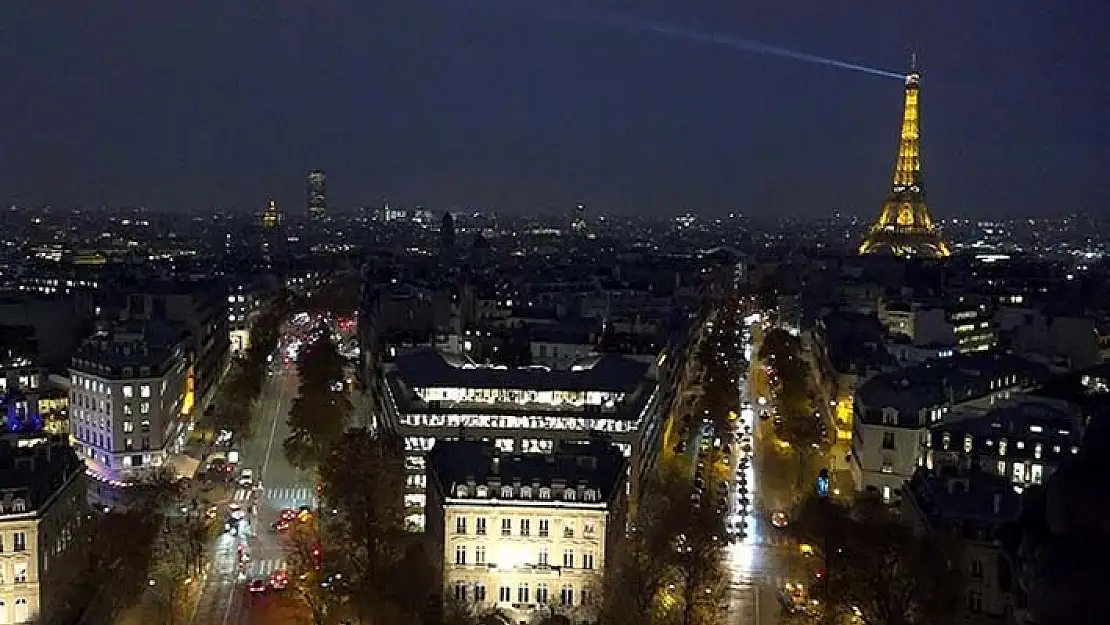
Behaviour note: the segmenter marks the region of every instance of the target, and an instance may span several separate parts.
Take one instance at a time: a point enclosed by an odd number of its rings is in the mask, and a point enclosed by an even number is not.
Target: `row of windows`
[[[553,490],[549,487],[542,487],[535,489],[530,486],[520,486],[518,498],[529,499],[538,494],[539,500],[552,500]],[[455,496],[462,498],[470,496],[472,491],[477,498],[486,498],[490,496],[490,488],[484,485],[479,485],[472,490],[469,486],[462,484],[456,487]],[[598,498],[598,492],[594,489],[585,489],[582,494],[582,499],[587,502],[596,502]],[[513,498],[515,489],[510,485],[502,485],[500,489],[500,497],[506,499]],[[562,491],[562,499],[566,501],[576,501],[578,492],[572,488],[568,488]]]
[[[542,605],[548,604],[550,599],[548,584],[540,582],[536,585],[534,595],[528,583],[522,583],[517,586],[515,603],[523,604],[534,603]],[[486,587],[483,583],[479,582],[472,585],[464,581],[457,581],[454,585],[454,597],[460,601],[466,601],[485,602],[487,596]],[[575,588],[570,585],[565,585],[561,588],[559,598],[561,606],[570,607],[575,606]],[[500,586],[497,600],[502,603],[513,603],[513,588],[509,586]],[[580,605],[589,605],[593,599],[589,589],[581,589],[578,594]]]
[[[28,582],[28,575],[29,565],[24,562],[18,562],[11,565],[12,574],[11,583],[19,584]],[[7,570],[6,563],[0,561],[0,585],[8,583],[6,574]]]
[[[546,537],[550,536],[550,519],[538,519],[537,526],[537,537]],[[457,515],[455,533],[459,535],[466,535],[468,531],[468,517]],[[487,519],[483,517],[475,517],[474,522],[475,535],[487,535]],[[526,537],[531,536],[532,519],[524,518],[519,521],[519,536]],[[586,520],[582,522],[582,533],[584,537],[593,537],[596,533],[596,521]],[[501,521],[501,536],[512,536],[512,519],[504,517]],[[563,538],[575,538],[575,526],[573,521],[566,521],[563,527]]]
[[[473,550],[474,556],[473,564],[481,566],[491,564],[487,559],[486,545],[476,545]],[[455,565],[468,565],[468,555],[469,551],[467,546],[460,545],[455,547]],[[591,550],[581,554],[581,560],[577,562],[581,564],[581,568],[585,570],[593,570],[595,565],[595,554]],[[574,549],[564,549],[562,563],[562,568],[575,568],[576,564],[576,558]],[[537,559],[534,564],[541,566],[551,566],[549,551],[546,547],[540,547],[537,553]]]
[[[104,382],[73,374],[71,377],[71,388],[76,389],[82,388],[86,391],[106,395],[110,392],[107,386]],[[130,384],[125,384],[121,386],[121,391],[124,398],[130,399],[134,397],[134,385]],[[139,387],[139,395],[143,398],[150,398],[152,393],[151,385],[142,383]],[[163,391],[167,382],[163,381]],[[79,398],[83,395],[77,394]]]

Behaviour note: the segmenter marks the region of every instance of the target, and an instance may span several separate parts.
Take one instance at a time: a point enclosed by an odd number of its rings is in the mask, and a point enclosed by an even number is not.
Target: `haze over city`
[[[328,170],[332,206],[378,205],[382,196],[411,206],[488,209],[523,215],[585,203],[600,212],[665,216],[690,209],[709,216],[738,212],[805,217],[840,210],[870,219],[879,206],[890,174],[901,94],[898,82],[832,67],[605,26],[607,16],[760,41],[792,50],[903,72],[916,51],[923,71],[922,122],[926,181],[937,217],[1104,213],[1110,193],[1100,178],[1110,155],[1110,87],[1098,77],[1110,63],[1108,5],[1017,1],[885,3],[864,7],[799,0],[775,3],[559,2],[428,0],[234,3],[203,1],[184,3],[72,3],[63,11],[43,3],[6,3],[0,9],[0,57],[8,58],[0,104],[6,127],[0,167],[0,203],[31,206],[143,206],[159,210],[260,209],[270,197],[290,206],[301,202],[303,172],[315,166]]]

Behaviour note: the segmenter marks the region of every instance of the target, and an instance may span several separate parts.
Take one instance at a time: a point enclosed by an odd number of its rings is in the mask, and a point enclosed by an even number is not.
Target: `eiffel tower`
[[[942,238],[929,213],[921,180],[919,108],[920,75],[913,63],[905,81],[905,100],[898,155],[894,171],[891,191],[886,197],[878,220],[872,225],[858,249],[859,254],[882,254],[907,257],[942,258],[950,256],[950,250]]]

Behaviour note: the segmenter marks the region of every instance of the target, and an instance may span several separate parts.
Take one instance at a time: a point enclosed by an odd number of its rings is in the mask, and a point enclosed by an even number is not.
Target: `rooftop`
[[[184,357],[183,343],[187,340],[187,331],[179,325],[158,321],[129,321],[117,323],[107,330],[99,331],[88,337],[76,351],[71,359],[71,368],[87,373],[112,377],[156,377],[175,364],[177,359]],[[125,376],[124,370],[130,368],[139,370],[146,369],[150,372],[146,374],[137,371]]]
[[[602,439],[583,444],[561,443],[552,455],[501,453],[492,443],[476,441],[439,441],[430,453],[428,460],[430,474],[442,493],[455,497],[459,485],[474,486],[475,490],[468,490],[468,496],[478,498],[477,486],[486,486],[488,499],[504,499],[503,486],[513,486],[512,499],[541,499],[540,489],[551,488],[551,499],[566,500],[565,491],[597,491],[596,502],[608,502],[622,493],[622,484],[625,474],[625,459],[620,450]],[[585,497],[578,496],[574,499],[581,502]]]
[[[857,398],[864,409],[860,413],[865,423],[882,424],[882,409],[893,408],[898,411],[898,425],[905,427],[922,427],[921,412],[932,407],[962,403],[984,397],[994,389],[1037,386],[1048,379],[1049,371],[1044,366],[1013,355],[994,353],[957,354],[957,355],[877,375],[863,383],[857,391]],[[999,381],[1016,375],[1016,384],[1003,384]]]
[[[6,438],[0,441],[0,519],[9,514],[32,513],[48,505],[50,498],[58,491],[75,475],[84,474],[84,465],[71,446],[67,445],[63,436],[53,436],[29,447],[21,446],[16,441]]]
[[[639,386],[651,365],[617,355],[602,355],[585,360],[566,371],[549,371],[541,367],[511,369],[477,366],[446,355],[434,349],[420,349],[397,356],[394,363],[399,376],[409,388],[517,389],[539,391],[585,391],[633,393]]]
[[[923,468],[919,469],[908,482],[906,492],[919,511],[930,530],[955,531],[970,539],[987,540],[993,539],[993,530],[1004,521],[1015,519],[1020,511],[1021,499],[1007,478],[975,469],[959,471],[951,466],[939,472],[931,472]]]

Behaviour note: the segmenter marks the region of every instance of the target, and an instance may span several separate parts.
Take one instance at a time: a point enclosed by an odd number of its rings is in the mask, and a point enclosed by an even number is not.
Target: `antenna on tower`
[[[917,72],[917,56],[916,52],[911,52],[910,65],[910,72],[913,73]]]

